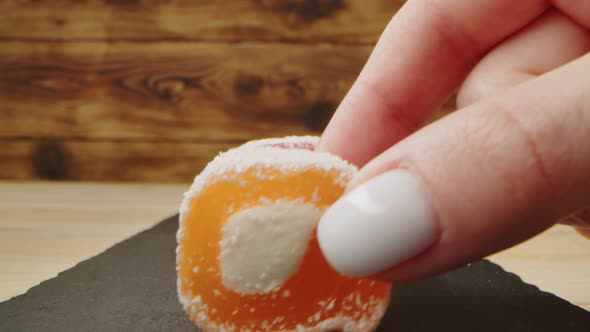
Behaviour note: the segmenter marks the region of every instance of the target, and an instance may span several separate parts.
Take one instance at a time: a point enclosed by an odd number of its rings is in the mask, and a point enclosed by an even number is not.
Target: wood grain
[[[0,184],[0,302],[24,292],[29,288],[71,267],[80,261],[90,258],[118,242],[147,228],[178,211],[183,191],[188,190],[188,184],[180,185],[117,184],[107,183],[96,184],[82,183],[73,184],[57,183],[6,182]]]
[[[387,22],[405,1],[317,0],[259,0],[201,1],[127,0],[41,1],[22,0],[0,2],[0,154],[0,179],[52,179],[106,181],[188,181],[219,151],[252,139],[275,136],[320,134],[360,71]],[[446,104],[437,117],[453,109],[452,102]]]
[[[321,131],[336,107],[358,74],[371,50],[370,46],[322,46],[246,43],[242,44],[193,43],[173,42],[153,43],[41,42],[2,42],[0,46],[0,129],[0,137],[117,138],[135,139],[154,138],[169,140],[241,140],[267,136],[317,133]]]
[[[175,142],[171,143],[161,142],[89,141],[31,140],[19,141],[11,140],[9,141],[0,141],[0,158],[2,165],[0,172],[0,179],[28,180],[35,179],[103,181],[173,182],[190,182],[217,153],[237,144],[216,142],[205,143]]]
[[[130,42],[111,43],[83,42],[0,42],[0,160],[6,165],[0,172],[0,179],[57,179],[107,181],[187,181],[219,150],[252,139],[274,136],[320,134],[355,78],[371,50],[370,46],[321,46],[247,43],[237,45],[210,43],[175,42],[151,44]],[[445,112],[453,108],[452,99],[444,108]]]
[[[400,0],[389,1],[385,0],[370,1],[358,0],[232,0],[224,1],[204,0],[200,1],[180,0],[86,0],[80,1],[23,0],[19,1],[3,1],[0,5],[0,40],[124,40],[159,41],[163,40],[236,41],[277,41],[313,43],[321,42],[357,44],[373,44],[395,12],[405,2]]]

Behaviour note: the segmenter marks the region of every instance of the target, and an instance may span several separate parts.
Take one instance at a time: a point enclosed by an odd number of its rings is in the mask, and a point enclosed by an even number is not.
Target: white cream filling
[[[237,292],[250,294],[259,293],[267,293],[277,289],[296,272],[303,259],[309,243],[321,214],[317,208],[300,200],[288,201],[281,200],[273,202],[266,201],[259,205],[238,211],[229,217],[222,229],[223,237],[220,243],[221,250],[220,259],[222,278],[225,286]]]

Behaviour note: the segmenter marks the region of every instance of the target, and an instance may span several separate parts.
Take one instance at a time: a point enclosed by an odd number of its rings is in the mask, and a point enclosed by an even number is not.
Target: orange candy
[[[181,210],[178,235],[177,264],[179,297],[184,309],[195,323],[205,331],[338,331],[363,332],[375,330],[388,305],[391,285],[382,281],[342,276],[332,269],[322,255],[315,237],[315,226],[322,211],[338,199],[356,168],[335,156],[312,151],[318,141],[314,136],[254,141],[219,155],[195,179],[190,191],[186,193]]]

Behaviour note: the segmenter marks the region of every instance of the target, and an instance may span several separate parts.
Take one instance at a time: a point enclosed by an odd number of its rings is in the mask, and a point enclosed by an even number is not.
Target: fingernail
[[[329,263],[338,271],[346,275],[355,276],[367,276],[384,271],[420,253],[435,241],[437,230],[434,210],[428,193],[420,180],[406,170],[397,169],[374,177],[346,194],[326,211],[319,222],[317,233],[320,247]]]

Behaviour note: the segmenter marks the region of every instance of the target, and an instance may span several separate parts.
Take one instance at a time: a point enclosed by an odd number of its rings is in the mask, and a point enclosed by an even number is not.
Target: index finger
[[[391,21],[380,38],[365,66],[323,133],[318,150],[337,154],[360,167],[392,145],[419,128],[444,101],[465,76],[473,64],[492,46],[527,24],[546,10],[548,6],[546,1],[538,0],[515,1],[507,0],[487,0],[483,1],[461,0],[409,0]]]

